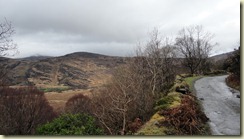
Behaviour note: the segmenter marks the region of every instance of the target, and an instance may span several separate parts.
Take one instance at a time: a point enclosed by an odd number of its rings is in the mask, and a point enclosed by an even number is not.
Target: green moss
[[[160,100],[156,102],[156,107],[153,109],[158,110],[159,110],[168,108],[170,104],[174,101],[174,98],[171,96],[167,96],[160,99]]]
[[[67,87],[56,87],[52,88],[39,88],[39,90],[45,92],[45,93],[48,92],[55,92],[62,93],[60,92],[68,90],[71,88]]]
[[[178,106],[181,104],[181,100],[180,96],[183,95],[177,92],[172,92],[168,94],[168,95],[173,97],[174,99],[174,101],[170,104],[169,108],[173,108]]]
[[[160,100],[156,102],[156,106],[154,108],[156,111],[164,109],[178,107],[176,106],[180,105],[181,100],[180,97],[181,94],[180,94],[176,92],[172,92],[170,93],[166,96],[161,98]]]
[[[156,123],[163,123],[163,122],[165,119],[165,117],[157,113],[161,110],[165,110],[165,109],[178,107],[181,103],[181,97],[183,94],[176,92],[175,91],[176,87],[180,87],[184,86],[185,87],[190,88],[191,91],[193,91],[193,85],[196,80],[201,78],[203,76],[199,76],[187,74],[182,74],[184,75],[177,75],[176,78],[174,86],[170,89],[168,94],[167,96],[163,96],[161,99],[156,102],[156,106],[153,108],[157,111],[146,124],[142,125],[144,126],[134,135],[167,135],[171,134],[173,135],[175,134],[174,130],[175,131],[173,127],[167,127],[162,125],[158,126],[157,125]]]
[[[146,127],[136,133],[135,135],[166,135],[165,131],[166,132],[167,132],[167,128],[165,127],[159,127],[155,125],[151,124],[153,125],[148,126],[150,125],[144,126]]]
[[[154,114],[150,120],[151,121],[149,121],[134,135],[167,135],[164,133],[168,130],[167,129],[166,127],[159,127],[155,124],[157,123],[164,120],[165,118],[156,113],[157,114]]]
[[[160,127],[156,124],[159,123],[160,123],[164,121],[165,119],[165,117],[157,113],[155,113],[147,123],[143,125],[141,129],[139,129],[135,135],[166,135],[167,129],[167,127],[160,126]]]
[[[199,79],[203,77],[204,76],[195,76],[191,77],[188,77],[184,79],[185,81],[189,86],[190,91],[193,91],[194,89],[194,82]]]
[[[178,86],[179,87],[184,86],[189,88],[189,86],[187,82],[184,80],[186,79],[181,76],[177,75],[175,82],[175,83],[171,89],[170,88],[170,92],[174,92]],[[190,78],[192,77],[187,77]]]
[[[151,121],[161,121],[165,119],[165,117],[161,115],[160,115],[157,113],[156,113],[151,117]]]

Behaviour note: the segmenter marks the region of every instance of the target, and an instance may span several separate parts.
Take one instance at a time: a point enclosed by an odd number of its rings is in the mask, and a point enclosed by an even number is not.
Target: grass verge
[[[185,81],[189,86],[189,88],[191,92],[195,92],[194,85],[195,81],[205,76],[194,76],[192,77],[188,77],[184,79]]]

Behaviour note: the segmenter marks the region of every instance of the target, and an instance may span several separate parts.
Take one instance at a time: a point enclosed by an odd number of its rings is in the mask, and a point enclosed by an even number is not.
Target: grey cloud
[[[77,51],[89,51],[108,54],[125,55],[134,50],[133,46],[139,41],[147,39],[147,33],[151,31],[154,27],[158,27],[164,36],[174,36],[183,27],[195,24],[201,24],[207,30],[217,35],[214,41],[218,41],[222,46],[227,47],[235,41],[239,39],[240,27],[238,28],[240,5],[238,1],[233,1],[230,5],[227,0],[183,0],[111,0],[73,0],[69,1],[65,0],[0,0],[0,17],[5,17],[12,22],[15,27],[16,31],[15,39],[19,46],[21,56],[29,54],[34,53],[44,53],[48,50],[60,48],[51,54],[54,55]],[[228,39],[223,39],[228,37],[228,34],[232,36]],[[238,22],[236,25],[230,21]],[[69,45],[70,49],[65,48]],[[31,44],[36,47],[29,46]]]
[[[132,14],[130,17],[130,11],[125,7],[130,5],[129,3],[123,7],[119,6],[118,2],[105,1],[101,2],[95,1],[76,1],[68,3],[67,1],[58,0],[56,1],[24,1],[19,4],[13,5],[13,11],[9,16],[17,28],[23,29],[25,33],[31,33],[35,32],[44,31],[64,32],[68,34],[79,34],[87,36],[94,37],[95,39],[123,41],[130,41],[136,38],[138,35],[143,34],[143,30],[138,29],[139,26],[143,27],[144,20],[140,22],[140,19],[137,19],[139,13]],[[129,9],[133,10],[132,8],[128,7]],[[107,3],[110,2],[110,4]]]

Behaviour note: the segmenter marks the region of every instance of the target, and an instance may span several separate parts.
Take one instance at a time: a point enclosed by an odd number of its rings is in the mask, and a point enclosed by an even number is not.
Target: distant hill
[[[230,52],[229,52],[217,55],[210,57],[210,61],[211,60],[215,62],[223,60],[226,60],[229,56],[233,54],[234,51]]]
[[[41,60],[49,58],[51,58],[51,56],[31,56],[29,57],[21,58],[19,59],[26,60],[31,60],[32,61],[37,60]]]
[[[62,87],[79,88],[83,89],[92,88],[104,85],[105,83],[110,77],[113,69],[118,66],[125,63],[126,58],[109,56],[91,53],[85,52],[75,52],[77,53],[68,54],[64,56],[57,57],[53,57],[37,56],[25,58],[18,59],[0,58],[0,63],[1,67],[5,67],[9,71],[7,81],[8,85],[34,85],[38,87]]]
[[[105,55],[93,53],[87,52],[76,52],[74,53],[69,54],[62,56],[65,57],[76,57],[91,58],[97,58],[106,57],[110,57]]]
[[[4,67],[8,71],[8,75],[7,80],[8,85],[18,85],[16,86],[34,85],[38,87],[46,88],[53,87],[67,87],[72,88],[87,89],[102,86],[106,83],[111,76],[113,69],[122,64],[124,64],[131,58],[110,56],[92,53],[86,52],[77,52],[58,57],[38,56],[33,56],[25,58],[15,59],[0,57],[0,67]],[[230,52],[210,57],[210,61],[217,62],[227,60],[225,59],[234,52]],[[178,67],[178,72],[180,73],[184,72],[184,68]],[[180,66],[180,61],[183,59],[178,59],[176,65]]]

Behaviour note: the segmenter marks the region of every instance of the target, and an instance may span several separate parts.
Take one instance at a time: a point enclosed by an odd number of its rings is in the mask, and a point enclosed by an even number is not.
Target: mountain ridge
[[[12,85],[34,85],[38,87],[65,87],[86,89],[101,86],[110,78],[113,70],[118,66],[127,62],[131,57],[125,57],[111,56],[100,54],[88,52],[76,52],[57,57],[41,56],[36,56],[24,58],[15,59],[0,57],[0,66],[5,67],[8,72],[7,84]],[[215,62],[221,60],[225,60],[232,52],[221,54],[210,57],[211,60]]]
[[[109,56],[98,54],[86,52],[78,52],[56,57],[44,57],[26,58],[16,59],[4,58],[0,58],[1,63],[0,64],[4,67],[9,71],[6,83],[9,85],[34,85],[38,87],[42,87],[46,88],[51,87],[65,87],[85,89],[90,88],[101,86],[104,84],[111,75],[113,69],[120,65],[125,63],[126,58]]]

